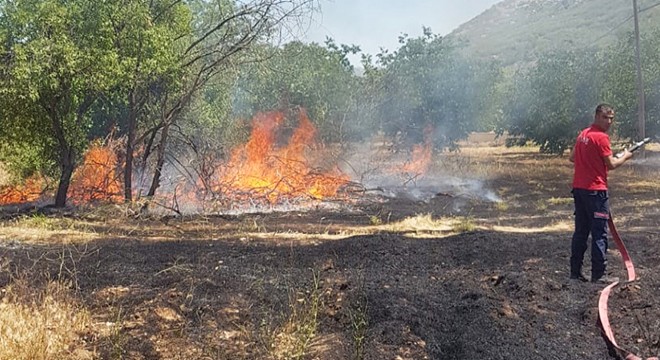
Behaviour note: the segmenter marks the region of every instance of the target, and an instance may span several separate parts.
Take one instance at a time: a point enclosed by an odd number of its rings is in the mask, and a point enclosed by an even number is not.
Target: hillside
[[[550,50],[568,48],[581,48],[593,45],[603,47],[614,43],[618,36],[634,30],[632,2],[619,0],[504,0],[461,26],[447,36],[465,43],[464,51],[468,54],[480,58],[496,58],[507,64],[534,59],[536,54]],[[656,27],[660,18],[660,0],[638,0],[640,12],[640,26],[642,33],[652,27]]]

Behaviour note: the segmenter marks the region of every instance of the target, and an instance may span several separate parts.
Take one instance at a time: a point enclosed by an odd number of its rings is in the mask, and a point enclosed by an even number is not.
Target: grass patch
[[[381,227],[379,230],[395,232],[422,232],[445,231],[451,230],[451,227],[448,223],[448,219],[434,219],[432,214],[419,214],[412,217],[409,217],[397,222],[387,225]]]
[[[43,289],[35,288],[32,284],[33,280],[26,277],[14,278],[12,283],[4,288],[0,308],[0,359],[30,360],[63,359],[75,359],[80,357],[80,352],[76,353],[71,349],[80,348],[81,335],[90,323],[90,315],[79,303],[78,299],[74,295],[68,283],[51,281],[47,283]]]
[[[11,180],[11,178],[9,173],[6,169],[5,165],[4,164],[0,162],[0,187],[2,187],[10,184]]]
[[[573,204],[573,198],[565,197],[567,198],[559,198],[553,197],[547,200],[547,202],[551,205],[566,205]]]
[[[476,229],[476,225],[473,218],[469,217],[457,217],[454,222],[452,228],[453,231],[457,233],[461,233],[474,231]]]
[[[272,334],[270,345],[270,354],[275,359],[303,359],[308,355],[312,342],[316,335],[319,324],[319,313],[322,306],[322,293],[319,275],[315,270],[313,277],[313,283],[311,288],[304,291],[296,290],[291,290],[289,300],[290,313],[287,320]]]
[[[502,201],[495,203],[495,208],[497,211],[504,212],[508,210],[509,210],[510,206],[509,203]]]
[[[383,222],[380,217],[375,215],[371,215],[369,218],[370,224],[374,226],[377,226],[382,225]]]
[[[61,222],[55,219],[47,217],[48,216],[41,214],[37,213],[29,216],[21,216],[16,220],[15,225],[19,227],[25,227],[34,229],[49,230],[60,230],[64,227]]]
[[[354,301],[349,309],[349,313],[351,326],[351,331],[354,353],[354,360],[362,360],[365,356],[365,344],[369,325],[368,308],[368,302],[366,292],[363,281],[360,281],[360,285],[357,294],[357,299]]]
[[[238,226],[237,231],[239,233],[245,234],[246,233],[263,233],[267,232],[264,221],[261,217],[257,216],[258,217],[247,217],[241,220]]]
[[[43,218],[39,216],[35,218],[31,217],[22,218],[8,223],[0,223],[0,238],[10,239],[29,243],[34,242],[42,242],[46,241],[56,243],[83,243],[97,239],[102,236],[85,223],[72,219]]]
[[[544,211],[548,209],[548,201],[547,203],[546,199],[540,199],[535,202],[535,206],[536,210],[540,211]]]

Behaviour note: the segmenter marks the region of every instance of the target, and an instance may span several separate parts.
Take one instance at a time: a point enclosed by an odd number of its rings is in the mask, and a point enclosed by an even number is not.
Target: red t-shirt
[[[607,190],[607,183],[608,169],[603,158],[612,155],[612,153],[609,136],[595,125],[583,130],[577,138],[574,150],[574,167],[573,188],[589,190]]]

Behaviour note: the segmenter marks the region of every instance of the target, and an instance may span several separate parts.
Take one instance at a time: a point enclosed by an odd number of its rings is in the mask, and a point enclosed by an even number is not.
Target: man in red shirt
[[[595,111],[594,121],[591,126],[583,130],[578,136],[569,160],[574,163],[573,190],[575,209],[575,229],[572,239],[570,267],[570,278],[587,281],[581,272],[589,234],[592,238],[591,249],[591,282],[610,283],[618,279],[606,276],[606,254],[608,246],[607,237],[607,223],[610,216],[607,181],[608,171],[619,167],[632,157],[632,153],[626,150],[622,157],[614,157],[611,148],[609,137],[607,133],[614,119],[614,111],[611,105],[605,104],[599,104]]]

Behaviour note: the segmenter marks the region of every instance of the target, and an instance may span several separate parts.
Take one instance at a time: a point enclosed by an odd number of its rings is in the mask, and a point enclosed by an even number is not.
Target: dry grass
[[[55,218],[42,215],[34,214],[36,215],[19,217],[11,222],[0,224],[0,238],[5,238],[28,243],[36,242],[53,241],[57,243],[72,243],[90,241],[99,238],[100,235],[96,233],[82,221],[60,217]]]
[[[10,178],[9,174],[6,170],[4,164],[0,163],[0,187],[7,185],[10,183]]]
[[[536,223],[515,226],[521,201],[516,195],[521,191],[515,186],[527,178],[525,185],[538,195],[530,200],[529,209],[569,205],[572,199],[550,189],[550,183],[534,179],[570,179],[570,167],[566,159],[538,155],[538,148],[468,147],[457,153],[443,153],[435,167],[453,175],[486,179],[503,178],[517,180],[501,182],[505,185],[496,191],[507,200],[490,205],[496,210],[497,224],[487,223],[472,212],[466,211],[467,216],[454,216],[422,213],[392,222],[387,211],[363,218],[362,224],[358,221],[334,224],[325,222],[307,223],[300,227],[283,225],[260,216],[249,216],[211,221],[199,217],[182,221],[139,217],[137,208],[123,205],[100,207],[77,214],[77,218],[32,215],[0,223],[0,239],[22,242],[39,242],[51,244],[83,243],[103,239],[121,240],[126,238],[140,241],[190,239],[221,241],[225,239],[248,243],[255,240],[286,246],[317,244],[356,236],[393,232],[412,238],[437,238],[480,229],[512,233],[551,233],[572,231],[572,221],[566,217],[549,219],[543,218]],[[99,325],[90,321],[91,315],[70,285],[57,281],[40,281],[45,285],[37,285],[27,277],[10,276],[9,284],[0,289],[0,359],[87,359],[100,357],[94,351],[104,351],[109,358],[125,358],[134,333],[127,333],[122,327],[131,317],[130,309],[93,314],[113,321]],[[319,273],[315,272],[311,282],[286,284],[290,299],[283,293],[282,307],[258,310],[259,305],[235,305],[236,319],[226,328],[209,330],[203,343],[193,342],[192,330],[182,328],[175,330],[188,337],[190,348],[208,346],[203,352],[210,358],[241,358],[288,359],[314,358],[320,340],[328,334],[319,334],[325,310],[331,299],[326,293],[328,285],[319,280]],[[364,297],[350,304],[345,325],[351,329],[344,339],[353,344],[353,358],[362,359],[368,351],[369,307]],[[157,277],[187,278],[197,265],[175,258],[153,275]],[[161,318],[174,323],[180,315],[172,299],[172,303],[156,307],[154,311]],[[635,179],[630,185],[647,192],[659,192],[660,186],[650,178],[646,180]],[[95,335],[104,335],[103,341],[83,342],[85,332]],[[258,318],[257,322],[239,321],[239,309],[250,313],[249,318]],[[657,201],[646,198],[637,200],[639,204],[650,207],[657,206]],[[62,252],[61,258],[65,257],[75,263],[74,254]],[[0,256],[0,278],[7,273]],[[158,333],[166,342],[177,337]],[[626,170],[618,174],[635,176],[634,170]],[[75,280],[75,270],[65,270]],[[231,352],[232,346],[244,350]],[[534,178],[528,178],[531,168]],[[324,358],[349,358],[336,356]]]
[[[467,178],[484,180],[496,178],[516,178],[532,169],[536,174],[553,177],[559,174],[570,177],[570,165],[560,171],[556,165],[562,163],[569,164],[567,158],[548,155],[539,154],[538,147],[528,146],[506,147],[502,146],[496,147],[470,147],[463,148],[458,152],[444,153],[439,156],[435,167],[439,172]]]
[[[549,199],[548,198],[547,202],[552,205],[566,205],[571,204],[573,203],[573,199],[569,197],[561,198],[553,197]]]
[[[304,291],[291,291],[289,301],[290,312],[288,317],[284,324],[275,331],[271,339],[269,355],[275,359],[301,359],[308,355],[310,351],[312,343],[317,334],[317,330],[319,325],[319,312],[322,306],[322,296],[318,273],[314,272],[313,283],[311,288]]]
[[[502,226],[496,225],[492,227],[492,230],[501,232],[526,234],[541,233],[564,232],[569,232],[573,230],[573,221],[558,221],[549,225],[541,227],[526,227],[506,226]]]
[[[646,180],[642,180],[631,182],[627,184],[631,191],[636,192],[653,192],[657,193],[660,192],[660,182],[657,181],[657,179],[650,179]]]
[[[496,211],[497,210],[501,212],[505,212],[510,209],[510,205],[509,203],[504,201],[500,201],[495,204]]]
[[[54,281],[48,282],[43,289],[35,288],[27,277],[20,277],[2,289],[2,299],[0,303],[0,359],[32,360],[51,359],[83,359],[92,357],[91,353],[83,349],[81,345],[81,335],[90,323],[90,314],[79,305],[68,284]]]
[[[327,229],[320,227],[318,233],[306,233],[289,231],[277,232],[258,231],[266,226],[244,226],[244,224],[252,224],[255,220],[244,220],[237,225],[238,233],[246,239],[259,239],[265,241],[295,240],[295,244],[304,245],[310,243],[318,243],[319,241],[340,240],[355,236],[372,235],[385,232],[403,233],[408,236],[419,237],[431,236],[435,237],[442,236],[448,236],[453,233],[457,233],[475,230],[477,228],[474,219],[470,217],[448,217],[434,218],[432,214],[425,213],[412,216],[396,222],[390,222],[374,215],[369,218],[370,225],[364,225],[356,226],[344,225],[338,233],[328,233]]]
[[[419,214],[415,216],[406,218],[398,222],[386,225],[379,226],[378,230],[382,231],[401,232],[434,232],[451,231],[453,220],[449,219],[434,219],[431,214]]]
[[[418,214],[393,223],[371,227],[372,233],[387,232],[403,233],[408,236],[417,237],[429,237],[448,236],[452,234],[474,231],[477,227],[473,218],[469,216],[458,216],[434,218],[431,214]]]

